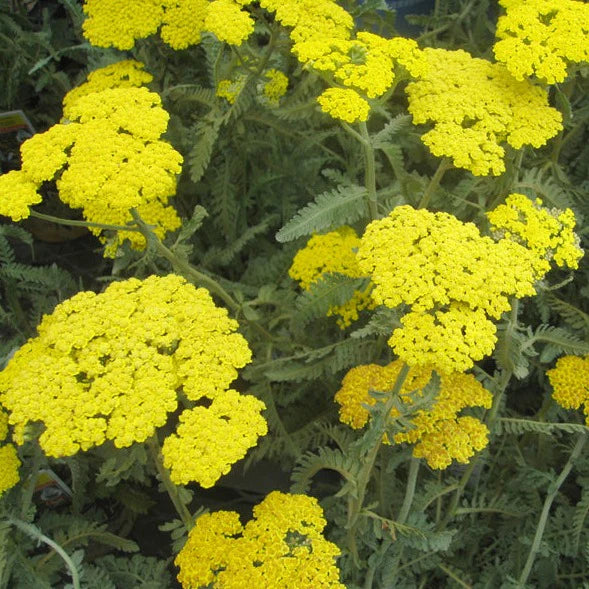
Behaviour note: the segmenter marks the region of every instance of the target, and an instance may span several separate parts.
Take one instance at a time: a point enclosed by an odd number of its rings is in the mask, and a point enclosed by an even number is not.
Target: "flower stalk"
[[[194,520],[186,506],[182,501],[178,492],[178,488],[171,480],[169,472],[165,467],[163,463],[160,445],[156,434],[148,439],[146,443],[151,456],[155,465],[161,481],[187,531],[190,531],[194,526]]]

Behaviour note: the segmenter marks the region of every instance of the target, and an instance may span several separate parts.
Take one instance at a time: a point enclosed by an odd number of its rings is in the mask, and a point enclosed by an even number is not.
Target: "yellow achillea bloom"
[[[271,69],[264,72],[264,77],[267,81],[263,86],[263,94],[270,105],[277,106],[281,97],[285,96],[288,86],[288,77],[281,71],[275,69]]]
[[[5,444],[0,444],[0,496],[7,490],[17,484],[20,479],[18,470],[22,463],[18,458],[15,446],[10,443]],[[8,434],[8,415],[0,407],[0,442],[6,441]]]
[[[355,278],[360,278],[366,275],[361,272],[356,257],[355,249],[361,244],[356,232],[350,227],[344,226],[337,230],[323,235],[313,235],[304,248],[298,251],[293,260],[289,273],[290,277],[299,282],[301,288],[307,290],[325,274],[336,273]],[[370,295],[371,285],[364,291],[356,291],[348,303],[330,308],[328,315],[339,315],[338,324],[341,328],[347,327],[353,321],[358,319],[359,310],[372,309],[375,305]]]
[[[243,89],[247,80],[247,76],[241,75],[243,76],[238,76],[236,80],[221,80],[218,84],[216,91],[216,95],[227,100],[230,104],[234,104],[237,98]]]
[[[440,391],[431,408],[410,413],[413,402],[409,395],[421,390],[430,381],[431,367],[418,367],[410,370],[400,392],[400,400],[407,409],[412,427],[394,435],[394,442],[415,444],[413,455],[418,458],[425,458],[431,468],[445,469],[455,460],[466,464],[476,451],[482,450],[488,443],[488,428],[479,420],[469,416],[458,416],[459,412],[468,407],[491,407],[492,395],[471,375],[456,373],[442,374]],[[404,362],[397,360],[386,366],[372,364],[352,368],[344,377],[341,388],[336,394],[335,399],[340,405],[340,420],[356,429],[363,427],[369,419],[369,412],[364,406],[381,402],[370,396],[370,391],[386,392],[391,390]],[[391,418],[399,417],[399,411],[394,407],[390,414]]]
[[[44,182],[56,180],[60,199],[73,208],[81,208],[83,216],[90,222],[122,226],[132,221],[130,208],[136,208],[144,221],[154,226],[155,233],[162,239],[168,231],[177,229],[181,222],[175,210],[167,204],[176,191],[176,175],[181,171],[182,157],[170,144],[160,139],[167,127],[169,115],[161,106],[161,97],[144,87],[134,86],[148,75],[134,62],[124,62],[120,68],[116,64],[90,74],[89,82],[65,96],[64,122],[32,137],[21,145],[22,171],[0,176],[0,192],[5,193],[2,210],[17,221],[30,215],[28,207],[42,200],[36,192]],[[139,232],[119,231],[104,252],[106,256],[114,255],[119,245],[126,239],[136,250],[145,247],[145,238]],[[103,242],[107,241],[100,228],[91,229]],[[92,92],[93,87],[101,88],[110,83],[116,86]]]
[[[348,39],[354,24],[353,17],[333,0],[260,0],[260,7],[275,13],[276,20],[286,27],[291,27],[290,37],[296,43],[318,39]]]
[[[204,26],[207,31],[214,33],[219,40],[228,44],[238,46],[251,35],[254,29],[254,21],[248,13],[242,10],[240,4],[232,0],[213,0],[209,5],[206,14]]]
[[[495,325],[481,309],[472,310],[467,304],[452,302],[444,310],[428,311],[410,311],[401,318],[402,328],[395,329],[388,341],[390,347],[411,366],[433,364],[438,371],[448,373],[455,371],[461,372],[470,369],[474,362],[482,359],[492,353],[497,340]]]
[[[248,13],[242,10],[243,6],[250,4],[250,0],[105,0],[85,0],[84,11],[88,16],[83,25],[84,36],[94,45],[104,47],[114,47],[125,50],[131,49],[137,39],[144,38],[156,33],[161,26],[161,39],[174,49],[179,50],[200,42],[202,32],[207,31],[213,33],[222,41],[238,46],[253,32],[254,22]]]
[[[515,241],[533,252],[535,258],[534,263],[534,268],[539,280],[550,270],[550,261],[553,260],[560,267],[578,268],[578,262],[585,252],[579,247],[580,237],[574,232],[576,220],[572,209],[561,210],[543,208],[541,199],[532,200],[523,194],[514,193],[509,195],[504,203],[486,214],[493,230],[499,237]]]
[[[153,76],[144,70],[144,64],[135,60],[123,60],[98,69],[88,74],[86,82],[68,92],[63,100],[64,108],[67,108],[80,97],[107,89],[111,88],[134,87],[139,87],[149,83],[153,80]]]
[[[525,145],[542,146],[562,129],[562,114],[548,105],[548,97],[545,90],[526,81],[517,81],[503,65],[472,57],[465,51],[426,48],[423,53],[430,65],[429,70],[416,81],[410,83],[406,90],[409,101],[409,111],[413,116],[414,124],[434,123],[434,128],[423,135],[422,140],[436,156],[446,156],[452,159],[455,166],[469,170],[475,175],[502,174],[505,169],[503,158],[505,153],[501,144],[505,142],[517,149]]]
[[[82,292],[58,305],[52,314],[45,316],[38,328],[38,335],[19,349],[0,375],[0,401],[10,414],[10,423],[14,425],[14,440],[21,445],[24,441],[26,428],[29,423],[40,422],[45,426],[39,442],[47,455],[57,457],[68,456],[112,440],[116,448],[147,440],[178,406],[178,390],[182,391],[183,398],[193,402],[222,398],[231,382],[237,377],[237,371],[251,360],[251,352],[245,339],[236,332],[237,322],[229,318],[225,309],[216,307],[207,290],[190,285],[180,276],[170,275],[165,277],[152,276],[143,281],[134,278],[112,284],[102,293]],[[211,468],[220,474],[217,455],[213,455]],[[232,416],[232,404],[224,408],[225,415]],[[230,446],[234,441],[224,437],[223,443]],[[237,440],[236,444],[241,450],[246,442]],[[260,403],[254,407],[258,412],[264,406]],[[208,458],[206,454],[201,457],[205,465]]]
[[[267,433],[267,424],[260,412],[265,409],[264,403],[252,396],[239,394],[236,390],[229,389],[220,396],[216,396],[207,408],[199,406],[184,411],[180,416],[177,433],[167,437],[162,448],[165,466],[170,469],[171,480],[176,484],[185,484],[197,480],[202,487],[212,487],[221,475],[228,473],[232,464],[244,457],[248,449],[256,445],[258,438]]]
[[[313,39],[295,44],[293,50],[299,61],[311,65],[315,70],[332,73],[334,81],[354,89],[368,98],[375,98],[382,95],[392,86],[395,79],[395,69],[398,64],[404,67],[414,76],[422,74],[428,66],[427,62],[423,59],[415,41],[399,37],[390,40],[368,32],[359,32],[356,39]]]
[[[553,388],[553,397],[556,402],[566,409],[578,409],[584,404],[585,423],[589,426],[589,355],[584,357],[574,356],[565,356],[558,359],[555,368],[547,371],[546,373]]]
[[[38,191],[39,183],[34,181],[29,178],[21,170],[14,170],[0,176],[0,215],[9,217],[14,221],[19,221],[30,216],[30,207],[41,202],[42,198]]]
[[[361,272],[370,276],[374,286],[371,296],[379,304],[394,308],[402,304],[409,306],[409,311],[402,319],[403,327],[395,330],[388,344],[410,365],[432,365],[444,372],[467,370],[477,360],[490,353],[495,345],[495,326],[487,317],[498,318],[510,308],[509,296],[523,297],[535,294],[533,264],[534,255],[526,247],[509,240],[494,241],[481,235],[473,223],[464,223],[447,213],[435,213],[405,205],[394,209],[388,217],[370,223],[360,241],[357,258]]]
[[[163,41],[175,50],[181,50],[193,45],[200,43],[202,33],[205,29],[205,20],[209,4],[209,0],[160,0],[160,3],[164,6],[165,12],[161,22],[160,36]]]
[[[341,120],[348,123],[362,122],[367,120],[370,112],[370,107],[367,101],[358,94],[355,90],[338,88],[329,88],[322,93],[317,99],[322,111],[328,114],[333,118]]]
[[[499,4],[506,8],[506,14],[498,19],[496,35],[498,39],[494,47],[495,58],[503,63],[516,79],[520,80],[533,75],[547,84],[564,82],[570,64],[589,61],[589,5],[583,2],[572,0],[500,0]]]
[[[200,516],[189,534],[187,542],[175,559],[175,563],[180,569],[178,579],[184,589],[197,589],[204,587],[231,589],[243,589],[243,587],[292,589],[311,588],[345,588],[339,581],[339,573],[334,560],[340,553],[338,546],[324,539],[322,532],[326,524],[322,510],[315,498],[302,495],[296,495],[273,491],[253,511],[253,518],[243,527],[236,512],[221,511]]]

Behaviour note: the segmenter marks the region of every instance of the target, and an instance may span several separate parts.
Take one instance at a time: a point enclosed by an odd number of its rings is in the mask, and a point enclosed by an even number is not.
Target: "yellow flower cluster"
[[[267,424],[260,412],[265,409],[265,404],[251,395],[241,395],[236,390],[228,389],[220,396],[216,396],[208,407],[198,406],[183,412],[180,416],[180,422],[175,434],[168,436],[164,442],[162,449],[165,466],[170,469],[171,480],[176,484],[186,484],[192,481],[198,481],[201,486],[207,488],[213,486],[220,476],[228,473],[232,464],[244,457],[248,449],[256,445],[258,437],[267,434]]]
[[[336,88],[329,88],[322,93],[317,99],[322,111],[334,118],[349,123],[361,122],[367,120],[370,112],[370,104],[354,90],[350,89]]]
[[[222,80],[217,84],[216,95],[221,98],[225,98],[230,104],[234,104],[237,98],[243,89],[247,80],[247,76],[241,75],[234,80]]]
[[[279,100],[285,95],[288,87],[288,77],[281,71],[274,69],[270,69],[263,74],[267,81],[263,87],[263,94],[270,105],[275,106],[279,105]]]
[[[21,465],[15,446],[10,443],[0,444],[0,496],[7,490],[17,484],[20,479],[18,470]],[[8,415],[0,407],[0,442],[5,442],[8,436]]]
[[[578,409],[584,404],[585,423],[589,426],[589,355],[584,357],[574,356],[565,356],[558,359],[555,367],[546,373],[553,388],[553,397],[556,402],[566,409]]]
[[[184,49],[200,42],[202,33],[206,31],[215,34],[219,40],[237,46],[247,39],[253,31],[254,22],[250,15],[242,9],[251,0],[86,0],[83,8],[88,18],[83,23],[84,36],[94,45],[102,47],[114,47],[124,50],[132,49],[136,40],[150,36],[160,30],[162,40],[176,50]]]
[[[90,222],[122,226],[132,221],[130,208],[136,208],[144,221],[154,226],[155,233],[162,239],[168,231],[177,229],[181,222],[175,210],[166,203],[176,190],[176,175],[181,171],[182,157],[170,144],[160,139],[167,127],[169,115],[162,107],[160,97],[146,88],[134,86],[148,76],[137,62],[123,62],[123,66],[113,65],[92,73],[87,83],[65,96],[64,123],[56,125],[24,142],[21,147],[22,170],[0,177],[0,192],[6,195],[0,212],[18,220],[28,216],[28,207],[42,200],[36,192],[44,182],[56,180],[60,199],[73,208],[81,208],[83,216]],[[123,241],[128,240],[133,248],[145,248],[145,240],[141,233],[121,230],[105,250],[105,255],[112,256]],[[90,230],[106,242],[102,229],[93,226]]]
[[[547,92],[527,81],[517,81],[503,65],[472,57],[465,51],[426,48],[423,53],[430,65],[429,71],[407,86],[409,108],[414,124],[434,123],[434,128],[423,135],[422,140],[436,156],[446,156],[452,159],[455,166],[469,170],[475,175],[498,175],[504,172],[504,149],[501,144],[505,142],[517,149],[525,145],[542,146],[562,128],[562,115],[555,109],[549,106]]]
[[[534,270],[539,280],[549,271],[551,259],[560,267],[578,268],[578,263],[584,252],[579,246],[580,238],[574,231],[576,222],[575,216],[572,210],[548,209],[542,206],[541,199],[532,200],[522,194],[515,193],[509,195],[504,204],[487,213],[492,229],[499,237],[509,239],[521,244],[534,253]]]
[[[31,180],[21,170],[14,170],[0,176],[0,215],[9,217],[16,222],[26,218],[30,216],[30,207],[41,202],[42,198],[38,191],[39,184]]]
[[[337,230],[323,235],[313,235],[304,248],[298,251],[293,260],[289,273],[290,277],[299,282],[302,289],[309,290],[313,284],[329,273],[337,273],[353,278],[360,278],[367,275],[360,270],[356,256],[356,250],[360,244],[360,240],[352,227],[344,226]],[[374,308],[375,304],[370,295],[373,285],[369,285],[364,291],[356,291],[351,299],[342,305],[334,306],[329,309],[328,315],[339,315],[338,324],[342,329],[349,326],[351,322],[358,319],[358,315],[361,310]]]
[[[398,64],[415,76],[424,73],[427,66],[414,40],[401,38],[387,39],[371,32],[360,32],[352,39],[353,21],[351,15],[331,0],[311,1],[290,0],[286,1],[262,0],[260,6],[276,13],[276,20],[286,27],[292,27],[290,34],[293,44],[292,50],[302,64],[328,75],[330,82],[338,86],[325,91],[318,98],[322,111],[337,119],[350,123],[366,121],[369,115],[370,107],[366,99],[382,96],[394,83]]]
[[[317,39],[347,39],[354,26],[353,17],[333,0],[260,0],[260,7],[275,13],[276,20],[286,27],[291,27],[290,38],[296,43]]]
[[[534,294],[533,253],[521,245],[509,240],[494,241],[481,235],[473,223],[464,223],[447,213],[435,213],[405,205],[394,209],[388,217],[370,223],[362,237],[357,256],[361,273],[370,276],[374,285],[371,295],[376,302],[392,308],[405,303],[410,309],[402,319],[403,327],[394,331],[389,343],[396,353],[410,365],[433,365],[442,372],[464,371],[472,366],[473,362],[491,353],[496,341],[494,324],[488,317],[496,319],[510,308],[509,296],[523,297]]]
[[[589,61],[589,5],[581,1],[569,0],[500,0],[499,4],[506,8],[506,14],[498,19],[496,35],[498,39],[494,47],[495,56],[498,61],[503,62],[516,79],[521,80],[525,77],[534,75],[546,84],[562,83],[567,75],[567,69],[570,64]]]
[[[411,415],[411,406],[414,402],[409,395],[422,390],[430,379],[431,367],[411,368],[400,392],[400,400],[407,411],[410,427],[394,435],[394,442],[415,444],[413,455],[418,458],[425,458],[431,468],[445,469],[455,460],[466,464],[474,453],[483,449],[488,443],[488,428],[479,420],[469,416],[458,416],[459,412],[468,407],[491,407],[493,397],[471,374],[453,373],[441,374],[441,386],[437,397],[430,409],[419,409]],[[342,386],[334,398],[340,405],[340,420],[356,429],[363,427],[369,419],[369,413],[365,406],[380,402],[370,395],[370,391],[386,392],[392,390],[403,364],[402,360],[397,360],[386,366],[372,364],[352,368],[343,379]],[[389,415],[393,420],[401,414],[394,407]]]
[[[193,444],[202,450],[198,459],[202,461],[199,475],[207,486],[215,476],[219,477],[233,457],[242,454],[246,445],[256,443],[248,429],[253,422],[257,432],[263,429],[251,414],[262,409],[264,404],[243,399],[237,402],[235,392],[229,392],[227,403],[222,398],[239,369],[250,361],[251,353],[246,340],[236,332],[237,322],[229,318],[225,309],[216,307],[207,290],[195,288],[178,275],[152,276],[143,281],[134,278],[112,284],[102,293],[82,292],[58,305],[51,315],[45,316],[38,328],[38,336],[28,341],[14,356],[0,375],[0,402],[9,412],[16,443],[24,443],[26,424],[41,421],[45,428],[39,441],[46,454],[55,457],[68,456],[112,440],[117,448],[148,440],[178,406],[178,391],[188,401],[212,403],[210,408],[199,407],[210,416],[200,422],[229,418],[227,429],[212,425],[202,429],[203,440],[198,439],[202,430],[181,431],[180,435],[194,435]],[[220,433],[232,432],[221,441],[227,448],[209,446],[214,428]],[[170,464],[181,479],[186,480],[182,467]]]
[[[68,92],[64,98],[63,102],[64,108],[67,108],[80,97],[111,88],[139,87],[149,83],[153,80],[153,76],[144,70],[144,64],[135,60],[123,60],[98,69],[88,74],[86,82]]]
[[[322,510],[315,498],[302,495],[296,495],[273,491],[253,511],[254,518],[243,527],[236,512],[221,511],[200,516],[189,534],[187,542],[175,559],[175,563],[180,569],[178,579],[184,589],[197,589],[208,587],[221,589],[266,588],[294,589],[313,588],[345,588],[339,581],[339,573],[334,560],[339,554],[338,546],[324,539],[322,532],[326,524]]]

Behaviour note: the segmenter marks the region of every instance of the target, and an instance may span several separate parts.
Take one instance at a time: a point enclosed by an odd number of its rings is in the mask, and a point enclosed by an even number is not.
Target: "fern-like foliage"
[[[377,133],[376,133],[372,139],[372,144],[375,149],[379,149],[386,150],[391,144],[393,138],[398,135],[406,132],[411,126],[411,116],[406,114],[400,114],[396,116],[389,122]]]
[[[365,280],[361,279],[353,279],[344,275],[338,274],[330,274],[323,277],[311,285],[309,289],[303,292],[297,301],[297,309],[293,319],[299,325],[305,325],[314,319],[321,317],[325,317],[331,307],[342,305],[349,301],[352,297],[354,292],[363,288]]]
[[[589,314],[586,313],[573,304],[559,298],[550,292],[545,298],[548,305],[554,311],[562,318],[564,322],[572,328],[580,331],[585,335],[589,334]]]
[[[582,340],[576,335],[572,333],[567,329],[544,324],[542,324],[535,330],[533,338],[534,342],[540,342],[545,344],[540,356],[540,360],[546,363],[551,362],[554,358],[560,354],[581,355],[589,354],[589,343]]]
[[[194,129],[194,144],[188,155],[187,160],[191,178],[194,182],[198,182],[204,174],[208,166],[212,156],[215,143],[218,137],[222,121],[220,117],[213,115],[209,115],[196,123]]]
[[[126,589],[132,587],[139,589],[166,589],[172,586],[172,579],[166,561],[160,560],[156,558],[140,555],[134,555],[130,558],[123,558],[110,555],[96,560],[95,565],[108,573],[108,576],[116,589]]]
[[[569,208],[574,205],[573,199],[571,193],[551,176],[546,173],[542,168],[532,168],[525,171],[519,181],[516,182],[513,188],[513,192],[520,192],[532,198],[541,198],[546,206],[550,206],[562,209]]]
[[[497,422],[495,433],[499,435],[505,434],[520,435],[531,432],[549,435],[557,435],[565,433],[582,433],[589,434],[589,427],[581,424],[569,423],[549,423],[517,418],[500,418]]]
[[[291,477],[293,484],[291,488],[294,493],[308,493],[312,477],[321,470],[326,469],[335,471],[346,481],[353,484],[359,472],[360,465],[356,459],[352,456],[347,455],[339,449],[334,449],[326,447],[321,447],[317,453],[308,452],[301,457],[294,468]]]
[[[282,227],[276,235],[276,239],[280,242],[290,241],[299,237],[326,230],[355,222],[363,216],[366,212],[365,198],[367,193],[365,188],[357,185],[341,185],[334,189],[318,195],[314,202],[299,210],[295,217]]]
[[[587,530],[589,529],[586,524],[589,518],[589,486],[584,489],[581,497],[575,507],[573,519],[572,539],[574,550],[574,555],[578,554],[579,547],[582,535],[585,534],[585,539],[587,542]]]

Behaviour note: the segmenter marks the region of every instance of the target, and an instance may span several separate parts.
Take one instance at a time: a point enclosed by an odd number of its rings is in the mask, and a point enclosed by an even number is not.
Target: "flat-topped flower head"
[[[370,277],[374,286],[371,295],[375,302],[393,308],[403,304],[409,308],[401,320],[402,327],[395,330],[389,342],[395,353],[411,366],[433,365],[441,372],[462,371],[472,367],[473,363],[491,353],[496,342],[494,320],[511,308],[510,296],[519,298],[535,294],[534,253],[522,245],[508,239],[495,240],[481,235],[474,223],[464,223],[448,213],[434,213],[404,205],[395,208],[387,217],[370,223],[360,241],[357,258],[361,272]]]
[[[241,589],[246,586],[288,589],[314,588],[343,589],[344,585],[339,582],[339,573],[334,560],[341,553],[336,545],[324,539],[322,532],[326,524],[322,510],[315,498],[302,495],[296,495],[274,491],[253,509],[253,517],[246,525],[242,525],[236,512],[221,511],[204,514],[198,518],[175,562],[179,569],[178,579],[184,589],[196,589],[209,586],[230,589]]]
[[[260,0],[260,6],[269,11],[275,13],[276,20],[286,27],[292,28],[289,35],[295,44],[316,39],[348,39],[354,26],[353,17],[333,0]]]
[[[83,92],[66,96],[63,122],[25,141],[21,146],[22,168],[20,172],[0,176],[0,190],[4,195],[4,209],[15,221],[28,216],[30,206],[42,200],[38,192],[43,182],[56,181],[60,199],[72,208],[81,208],[84,219],[94,223],[123,226],[133,221],[131,209],[135,208],[146,223],[154,226],[154,232],[161,238],[181,225],[180,218],[167,201],[176,193],[176,177],[180,172],[183,158],[171,145],[160,138],[167,128],[169,115],[162,107],[159,95],[135,84],[140,79],[144,79],[142,70],[132,63],[98,74]],[[145,248],[145,238],[138,232],[118,230],[105,249],[105,256],[114,256],[119,246],[126,240],[136,249]],[[100,227],[90,227],[91,231],[106,244],[107,238]],[[116,84],[95,92],[89,92],[95,84],[99,86]],[[125,83],[117,87],[122,78]]]
[[[323,235],[315,235],[311,237],[304,248],[298,251],[293,260],[289,273],[290,277],[298,281],[301,287],[307,290],[325,275],[337,273],[353,278],[360,278],[366,276],[360,269],[356,257],[356,250],[360,244],[357,234],[351,227],[343,226],[337,230]],[[361,310],[374,308],[374,303],[370,297],[371,284],[364,290],[355,292],[352,298],[346,303],[330,308],[328,315],[339,315],[338,323],[342,328],[346,327],[354,320],[358,319],[358,315]]]
[[[41,202],[42,198],[38,191],[40,183],[32,181],[29,177],[20,170],[14,170],[0,176],[0,215],[6,216],[17,222],[30,216],[30,207]]]
[[[589,61],[589,5],[585,2],[573,0],[500,0],[499,4],[506,8],[506,13],[498,18],[496,34],[498,40],[495,44],[494,51],[496,59],[504,64],[516,79],[522,80],[526,77],[534,76],[546,84],[560,83],[564,81],[571,65]]]
[[[185,485],[195,480],[204,488],[211,488],[221,476],[229,472],[232,464],[245,457],[248,449],[256,445],[259,437],[267,434],[267,424],[261,413],[265,408],[265,404],[251,395],[242,395],[230,388],[221,395],[216,396],[208,407],[197,406],[184,411],[179,417],[180,423],[175,433],[167,437],[163,444],[162,451],[165,466],[170,469],[171,480],[176,484]]]
[[[87,18],[83,24],[84,35],[93,45],[128,50],[133,48],[136,40],[151,36],[160,30],[162,40],[176,50],[184,49],[200,42],[202,33],[206,31],[213,33],[222,41],[234,45],[240,45],[253,31],[253,21],[248,13],[242,8],[251,2],[247,0],[85,0],[84,8]]]
[[[482,450],[488,443],[488,428],[477,419],[470,416],[458,416],[463,409],[471,407],[491,408],[492,396],[472,375],[453,372],[441,375],[440,389],[430,408],[411,411],[412,406],[431,377],[431,366],[411,368],[399,392],[399,400],[405,411],[404,415],[409,424],[393,437],[393,442],[415,444],[413,454],[416,458],[425,458],[430,468],[445,469],[455,460],[466,464],[476,451]],[[385,366],[372,364],[351,368],[343,379],[342,386],[335,396],[335,400],[340,406],[340,420],[356,429],[363,427],[369,419],[369,413],[365,406],[370,406],[380,402],[370,395],[370,391],[385,393],[391,391],[403,366],[403,360],[397,360]],[[391,421],[400,416],[398,409],[393,408],[390,414]]]
[[[403,303],[410,306],[413,311],[425,311],[454,302],[462,303],[474,310],[480,309],[496,319],[510,308],[509,295],[526,296],[536,294],[533,286],[534,276],[529,265],[530,257],[525,248],[513,243],[499,244],[490,238],[482,235],[474,223],[464,223],[452,215],[441,212],[433,213],[423,209],[415,209],[407,204],[395,208],[387,217],[370,223],[361,239],[357,257],[361,271],[366,275],[370,275],[375,285],[373,297],[378,303],[393,308]]]
[[[364,122],[368,119],[370,112],[370,106],[368,102],[353,89],[343,88],[329,88],[322,93],[317,99],[322,111],[329,115],[333,118],[348,123]]]
[[[497,341],[495,323],[489,319],[482,309],[474,310],[464,303],[453,302],[441,310],[421,311],[410,311],[401,318],[402,327],[396,328],[387,342],[393,351],[410,366],[426,366],[433,365],[439,373],[464,372],[473,367],[474,363],[491,354]]]
[[[41,422],[45,427],[39,441],[46,454],[55,457],[68,456],[112,440],[115,446],[122,447],[147,440],[178,406],[179,392],[190,401],[213,400],[224,392],[237,376],[237,371],[251,360],[251,353],[245,339],[236,332],[237,322],[229,318],[226,310],[216,306],[205,289],[194,287],[179,276],[170,275],[165,277],[152,276],[143,281],[134,278],[112,284],[102,293],[82,292],[58,305],[52,314],[45,316],[38,328],[38,335],[19,349],[0,374],[0,402],[9,411],[16,443],[23,444],[28,423]]]
[[[409,101],[409,109],[415,124],[433,123],[434,127],[422,136],[422,140],[435,156],[451,158],[455,166],[469,170],[475,175],[499,175],[505,171],[503,144],[507,143],[518,150],[526,144],[538,148],[562,129],[562,116],[559,111],[549,106],[547,91],[526,81],[517,81],[503,65],[472,57],[466,51],[425,48],[422,52],[431,67],[416,81],[409,83],[406,90]]]
[[[144,64],[135,60],[123,60],[98,69],[88,74],[87,81],[68,92],[63,99],[64,108],[68,108],[74,101],[83,96],[112,88],[139,87],[149,83],[153,80],[153,76],[144,70]]]
[[[544,208],[541,198],[533,200],[522,194],[512,193],[506,199],[505,204],[500,205],[486,214],[497,237],[513,241],[521,244],[532,252],[534,256],[534,268],[539,280],[549,271],[552,260],[560,267],[578,268],[578,263],[584,253],[580,246],[580,237],[574,232],[576,221],[574,213],[571,209],[560,210]]]
[[[297,43],[293,47],[293,52],[302,63],[307,64],[317,71],[330,72],[335,82],[355,90],[364,97],[375,98],[384,94],[394,83],[398,69],[407,70],[412,77],[423,74],[429,67],[415,41],[400,37],[387,39],[373,33],[359,31],[355,39],[331,39],[319,38]]]
[[[555,368],[547,371],[546,373],[553,388],[553,398],[558,404],[567,409],[578,409],[584,405],[585,422],[589,427],[589,355],[584,357],[578,356],[565,356],[558,359]]]

